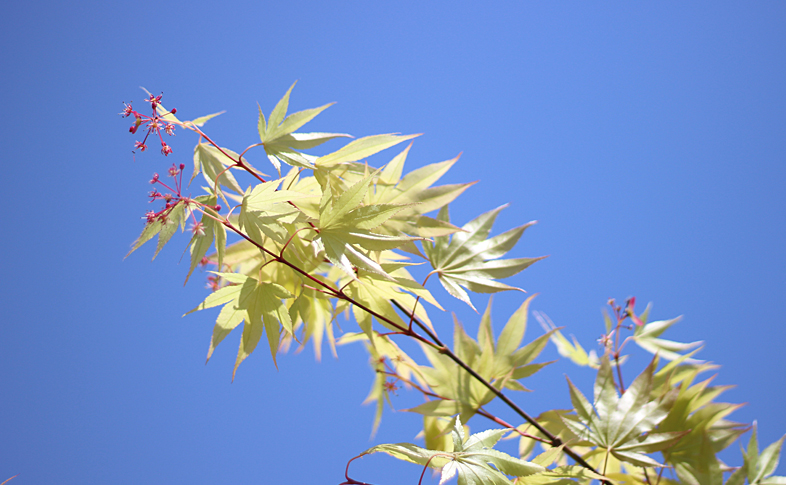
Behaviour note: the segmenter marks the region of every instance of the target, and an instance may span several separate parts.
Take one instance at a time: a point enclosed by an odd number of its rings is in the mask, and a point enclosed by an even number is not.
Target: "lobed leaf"
[[[474,219],[462,227],[462,231],[456,233],[450,238],[443,236],[436,237],[433,243],[426,241],[423,245],[426,256],[433,268],[432,274],[437,274],[444,288],[453,296],[463,301],[474,308],[467,294],[459,286],[478,293],[493,293],[509,290],[524,290],[495,281],[499,278],[505,278],[516,274],[542,258],[526,258],[497,260],[514,246],[527,227],[531,226],[534,222],[511,230],[492,238],[487,239],[496,217],[505,206],[501,206]],[[440,212],[437,219],[444,222],[449,222],[448,210],[446,205]]]

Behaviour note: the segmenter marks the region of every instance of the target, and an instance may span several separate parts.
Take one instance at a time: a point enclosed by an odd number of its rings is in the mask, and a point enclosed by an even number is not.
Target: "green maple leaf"
[[[395,248],[405,243],[420,239],[412,237],[383,235],[371,231],[401,210],[403,206],[388,204],[380,204],[360,206],[372,178],[374,173],[350,187],[338,197],[333,197],[331,187],[325,187],[320,204],[317,227],[319,234],[312,241],[318,250],[324,250],[325,255],[334,265],[352,278],[356,278],[354,267],[389,277],[382,266],[368,255],[368,251],[382,251]]]
[[[289,202],[313,196],[289,190],[278,190],[281,179],[258,184],[245,192],[241,205],[241,211],[239,217],[239,227],[247,232],[252,239],[260,244],[264,242],[263,234],[282,244],[290,235],[282,224],[294,222],[300,212],[296,205]]]
[[[337,137],[351,137],[347,134],[325,133],[293,133],[298,129],[310,121],[320,113],[334,103],[327,104],[320,107],[301,111],[285,117],[288,107],[290,94],[296,83],[295,82],[277,104],[267,121],[260,107],[259,112],[258,130],[262,144],[269,159],[280,174],[281,161],[288,165],[306,168],[313,168],[317,157],[300,152],[300,150],[310,149]]]
[[[196,266],[200,264],[215,240],[216,244],[216,248],[219,255],[218,260],[220,261],[225,249],[226,235],[224,226],[206,213],[201,218],[199,230],[195,230],[189,245],[191,255],[191,262],[186,279],[186,284]],[[218,199],[214,196],[210,197],[201,196],[196,199],[205,204],[214,207]]]
[[[564,465],[550,469],[546,469],[542,472],[520,479],[517,483],[529,485],[575,485],[577,481],[580,483],[588,483],[592,480],[607,480],[609,479],[585,467],[576,465]],[[534,463],[547,468],[564,456],[563,451],[565,444],[561,446],[550,448],[532,459],[532,463]]]
[[[347,284],[345,291],[348,296],[381,315],[396,323],[398,328],[385,321],[379,322],[390,330],[396,331],[408,326],[409,322],[404,321],[391,302],[396,301],[412,307],[415,301],[411,294],[419,297],[442,310],[441,306],[425,288],[411,278],[404,268],[408,263],[399,263],[387,262],[383,260],[379,264],[384,274],[358,269],[354,284]],[[372,317],[369,313],[357,306],[353,305],[352,309],[356,322],[373,343]],[[421,304],[417,306],[416,315],[422,321],[429,323],[428,317]],[[339,283],[339,287],[350,282],[343,279]]]
[[[212,272],[230,283],[229,285],[220,288],[211,294],[199,305],[184,315],[185,316],[193,312],[224,305],[216,320],[206,360],[207,364],[215,349],[233,329],[237,327],[244,319],[246,315],[245,310],[250,292],[243,293],[244,299],[241,303],[241,292],[248,277],[241,274]]]
[[[371,204],[400,204],[409,205],[392,217],[385,225],[383,229],[391,233],[413,234],[425,237],[442,236],[461,230],[452,224],[422,215],[447,205],[474,183],[455,184],[432,187],[457,161],[459,157],[449,160],[424,166],[407,174],[402,178],[403,167],[412,143],[408,147],[389,162],[380,173],[369,199]]]
[[[600,366],[594,388],[594,407],[568,379],[571,399],[579,422],[563,419],[565,425],[582,440],[587,441],[599,447],[619,460],[641,467],[658,467],[664,466],[646,454],[669,448],[679,441],[686,433],[685,431],[653,433],[654,428],[667,416],[669,406],[673,399],[673,393],[656,400],[651,398],[652,382],[656,359],[639,375],[621,397],[617,393],[608,356],[604,355],[601,359]]]
[[[335,152],[322,156],[315,160],[315,164],[319,169],[328,170],[342,164],[347,164],[361,160],[400,143],[418,136],[419,134],[410,135],[388,134],[379,134],[365,137],[354,140]]]
[[[458,485],[508,485],[512,483],[508,476],[525,477],[544,472],[543,466],[516,458],[492,448],[506,432],[511,431],[505,429],[489,430],[474,434],[467,438],[458,415],[454,420],[451,435],[453,446],[453,451],[438,451],[425,449],[409,443],[387,444],[376,445],[360,455],[382,452],[398,459],[441,470],[440,485],[458,474]]]
[[[728,403],[714,402],[716,397],[732,386],[710,386],[712,378],[696,383],[694,381],[699,373],[717,367],[710,364],[683,364],[689,359],[691,354],[686,354],[671,362],[657,373],[655,382],[660,384],[658,392],[670,392],[671,387],[677,385],[676,394],[667,416],[657,427],[657,432],[677,432],[689,430],[682,439],[673,446],[662,451],[665,462],[673,466],[681,481],[693,485],[714,485],[722,482],[722,472],[715,454],[723,450],[739,437],[747,429],[744,425],[726,420],[725,416],[742,406]]]
[[[209,187],[213,188],[218,180],[219,185],[227,188],[239,194],[244,193],[239,184],[228,168],[234,166],[235,162],[231,157],[240,161],[240,155],[226,148],[219,149],[207,143],[198,143],[195,148],[194,153],[194,170],[191,177],[191,182],[201,170],[205,180],[209,183]],[[248,162],[244,158],[243,162]]]
[[[759,454],[758,450],[757,429],[757,424],[754,420],[752,431],[747,450],[742,449],[744,464],[734,472],[727,482],[727,485],[743,485],[747,477],[748,485],[782,485],[786,484],[786,477],[773,475],[778,466],[781,449],[786,436],[782,437],[777,441],[771,444],[767,447]]]
[[[322,354],[322,342],[325,336],[333,356],[337,358],[336,345],[332,322],[335,316],[334,308],[328,296],[313,289],[303,287],[289,310],[291,319],[296,329],[298,323],[302,323],[304,327],[301,343],[301,348],[305,346],[308,342],[313,340],[315,359],[320,362]]]
[[[462,227],[462,232],[455,233],[452,237],[440,236],[434,238],[434,242],[424,241],[423,245],[427,258],[434,269],[430,274],[437,274],[441,283],[450,294],[474,308],[464,288],[477,293],[493,293],[509,290],[525,291],[502,283],[496,279],[511,277],[545,257],[531,258],[499,259],[515,245],[525,230],[536,222],[534,221],[510,230],[491,238],[487,239],[496,217],[505,206],[501,206],[474,219]],[[449,222],[448,209],[446,205],[440,210],[437,219],[444,222]]]
[[[185,226],[185,220],[187,215],[186,204],[182,201],[177,203],[167,212],[165,221],[157,220],[147,222],[142,232],[133,245],[131,249],[125,257],[127,257],[137,249],[158,234],[158,240],[156,249],[153,256],[153,260],[175,233],[179,226],[182,230]]]
[[[533,296],[527,299],[509,319],[495,343],[491,320],[491,301],[483,315],[476,340],[467,335],[462,326],[456,321],[454,328],[454,351],[458,357],[496,388],[523,391],[528,391],[519,381],[534,374],[550,363],[531,363],[546,346],[550,333],[546,334],[525,345],[521,346],[526,329],[528,308]],[[445,417],[459,413],[465,423],[483,406],[492,401],[497,396],[467,372],[457,372],[453,360],[427,346],[421,345],[432,366],[420,366],[419,371],[432,390],[442,398],[429,401],[408,410],[426,416]]]
[[[165,221],[155,220],[146,224],[142,232],[133,245],[126,257],[158,234],[157,246],[153,256],[153,260],[157,255],[170,240],[178,228],[184,231],[186,221],[193,209],[184,201],[180,200],[165,212]],[[210,242],[212,243],[214,230],[217,235],[217,241],[220,246],[222,234],[225,242],[225,232],[222,232],[223,226],[219,229],[220,224],[212,224],[213,220],[203,215],[202,222],[205,230],[204,234],[210,233]],[[204,195],[194,198],[195,201],[204,204],[215,205],[215,197]],[[190,245],[193,253],[195,238],[192,238]],[[192,264],[189,274],[193,271],[195,264],[192,257]],[[204,254],[199,257],[198,264]],[[201,246],[196,249],[201,252]]]
[[[199,305],[186,314],[220,305],[224,305],[217,319],[207,357],[209,359],[217,345],[235,328],[242,322],[245,322],[235,365],[233,371],[233,380],[238,367],[255,349],[264,331],[267,337],[271,353],[275,364],[279,343],[281,327],[290,334],[293,330],[292,323],[286,306],[282,300],[295,297],[290,292],[280,285],[274,283],[262,282],[242,274],[232,273],[215,273],[232,284],[221,288],[210,295]]]
[[[678,317],[673,319],[651,322],[641,326],[636,326],[632,339],[641,347],[650,352],[668,360],[674,360],[681,356],[680,352],[690,351],[702,345],[704,341],[699,341],[688,343],[678,342],[659,338],[667,329],[679,321],[682,317]],[[692,363],[697,363],[701,361],[690,359],[685,362]]]
[[[245,307],[246,313],[244,328],[233,373],[233,380],[239,364],[244,360],[255,350],[264,330],[268,340],[271,355],[275,365],[279,342],[281,325],[288,333],[292,333],[292,325],[288,310],[282,300],[295,297],[287,290],[276,283],[258,282],[252,278],[248,278],[241,289],[240,301],[244,301],[244,292],[248,293]]]

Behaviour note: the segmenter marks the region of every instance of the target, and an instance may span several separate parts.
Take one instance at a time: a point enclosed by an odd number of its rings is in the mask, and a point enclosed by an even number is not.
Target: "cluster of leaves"
[[[693,485],[722,485],[727,471],[729,485],[786,483],[786,479],[773,476],[783,438],[759,454],[754,432],[739,469],[723,464],[716,455],[740,437],[749,427],[725,419],[738,405],[714,401],[726,388],[697,377],[715,366],[692,358],[701,342],[679,343],[661,337],[678,319],[648,322],[649,308],[637,316],[632,298],[623,308],[610,301],[613,317],[606,313],[602,352],[586,351],[574,338],[571,342],[544,315],[536,314],[546,332],[528,343],[524,339],[532,296],[526,299],[497,335],[492,326],[490,298],[474,339],[454,316],[452,347],[441,341],[431,316],[444,308],[426,286],[433,275],[449,294],[475,309],[469,293],[489,294],[520,289],[501,282],[543,258],[505,258],[532,222],[490,237],[492,227],[503,206],[487,212],[460,227],[450,222],[448,206],[472,184],[436,185],[458,158],[403,172],[411,144],[379,168],[370,165],[366,159],[417,135],[382,134],[355,139],[337,150],[320,156],[303,152],[349,135],[338,133],[302,133],[296,132],[330,105],[287,115],[291,87],[267,118],[259,111],[259,140],[240,153],[217,145],[201,128],[211,116],[183,122],[161,105],[161,96],[151,98],[154,114],[145,123],[163,122],[199,133],[191,182],[201,173],[207,183],[205,194],[191,199],[180,194],[154,195],[167,205],[151,216],[131,252],[158,235],[156,254],[192,219],[189,277],[199,264],[215,265],[209,279],[213,292],[191,312],[220,307],[206,357],[237,327],[242,327],[234,370],[265,341],[274,362],[279,351],[311,342],[318,359],[326,340],[334,355],[338,344],[364,342],[376,377],[366,402],[376,402],[375,431],[392,392],[402,386],[422,394],[423,403],[405,410],[422,416],[425,448],[405,443],[374,446],[363,454],[380,452],[443,472],[441,482],[458,475],[459,484],[523,484],[614,482],[645,484],[681,482]],[[564,358],[598,370],[592,402],[568,379],[568,390],[573,409],[548,411],[533,419],[506,395],[512,391],[529,391],[522,382],[552,362],[534,362],[550,340]],[[629,341],[656,356],[626,390],[623,383],[624,348]],[[245,156],[263,150],[279,177],[270,181]],[[504,427],[466,437],[465,424],[478,415]],[[341,313],[351,314],[360,329],[337,338],[333,324]],[[393,341],[395,336],[416,340],[426,360],[421,364]],[[512,425],[490,411],[492,401],[501,401],[523,421]],[[519,439],[519,457],[512,457],[493,448],[503,437]],[[422,262],[432,268],[420,283],[409,270]],[[124,115],[134,114],[139,127],[141,116],[128,106]],[[538,442],[545,450],[530,459]],[[244,189],[242,176],[253,181]]]
[[[447,205],[472,184],[434,185],[458,159],[432,164],[405,174],[403,169],[411,144],[380,169],[359,161],[415,137],[392,134],[370,136],[354,140],[336,151],[319,157],[302,152],[328,141],[350,135],[330,133],[300,133],[296,131],[330,105],[286,115],[291,87],[266,119],[260,108],[258,128],[260,140],[240,154],[215,144],[192,122],[182,122],[159,103],[154,107],[167,122],[197,131],[203,137],[194,150],[194,169],[191,181],[201,172],[208,184],[207,195],[178,203],[164,221],[149,221],[131,251],[158,235],[156,254],[195,211],[204,213],[190,244],[192,268],[206,259],[217,266],[215,273],[217,290],[194,310],[222,306],[214,330],[207,358],[230,331],[244,322],[235,369],[256,347],[262,334],[266,334],[274,360],[280,344],[290,339],[304,344],[312,337],[318,350],[325,335],[336,348],[331,325],[337,314],[351,308],[361,329],[374,341],[373,321],[394,332],[405,331],[409,324],[392,302],[408,307],[420,321],[430,321],[421,299],[443,310],[431,293],[407,272],[413,256],[428,262],[450,292],[472,306],[468,296],[458,285],[476,292],[489,293],[517,289],[497,281],[521,271],[540,258],[497,259],[513,247],[529,224],[486,240],[500,207],[459,228],[448,222]],[[284,164],[292,167],[284,177],[266,181],[244,155],[255,147],[261,147],[278,172]],[[254,183],[243,190],[236,175],[244,172],[254,177]],[[224,214],[210,209],[219,200],[235,205]],[[227,231],[242,237],[239,241],[229,244]],[[440,209],[436,219],[426,214]]]

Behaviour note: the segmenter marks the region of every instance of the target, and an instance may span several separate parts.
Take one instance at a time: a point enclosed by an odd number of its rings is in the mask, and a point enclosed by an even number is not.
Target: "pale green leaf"
[[[195,230],[190,244],[191,258],[191,262],[185,282],[187,282],[195,268],[203,259],[212,245],[214,240],[214,229],[217,222],[211,217],[204,213],[200,221],[202,225],[200,230]],[[216,201],[215,196],[209,200],[208,205],[214,205]]]
[[[314,164],[319,167],[329,168],[339,164],[357,161],[368,157],[378,152],[402,142],[413,138],[420,135],[409,135],[383,134],[364,137],[351,142],[335,152],[318,158]]]
[[[133,252],[155,236],[160,233],[161,230],[164,226],[164,224],[157,220],[150,222],[146,223],[144,228],[142,232],[133,245],[130,251],[124,256],[127,257]]]
[[[220,305],[226,304],[230,301],[237,299],[240,293],[241,285],[234,284],[220,288],[212,293],[201,303],[196,307],[182,316],[190,315],[191,313]],[[248,278],[244,275],[242,275],[244,280]]]
[[[431,400],[412,408],[401,410],[404,411],[411,412],[427,416],[443,416],[441,417],[453,416],[463,411],[462,404],[451,400]]]
[[[211,145],[203,143],[199,143],[195,148],[194,158],[195,162],[195,174],[192,175],[192,181],[196,173],[197,167],[201,167],[203,175],[212,188],[218,179],[219,185],[227,188],[239,194],[244,194],[242,189],[228,168],[235,165],[236,161],[240,158],[238,154],[230,150],[223,148],[220,151]]]
[[[496,351],[498,355],[508,356],[513,354],[522,342],[527,326],[527,322],[530,303],[536,295],[530,295],[522,304],[511,316],[500,334]]]
[[[268,135],[268,139],[272,139],[284,134],[290,134],[310,121],[315,117],[334,103],[330,103],[317,108],[307,109],[287,116],[285,120]]]
[[[215,349],[233,329],[237,327],[246,317],[246,310],[236,307],[241,293],[238,291],[234,303],[226,304],[221,310],[216,320],[206,360],[206,364],[211,357]],[[242,286],[237,286],[239,290],[242,289]]]
[[[157,246],[153,258],[153,260],[170,239],[180,225],[186,214],[185,207],[185,203],[179,202],[166,214],[166,222],[162,223],[162,227],[159,234]]]
[[[194,125],[200,127],[204,126],[207,121],[226,112],[224,110],[219,112],[208,115],[202,116],[190,121],[185,122],[185,123]]]
[[[502,206],[479,216],[463,226],[461,232],[454,233],[450,239],[446,236],[436,237],[433,242],[424,242],[423,246],[426,256],[443,285],[450,293],[463,301],[468,302],[469,298],[462,295],[463,291],[459,291],[455,288],[460,286],[477,293],[492,293],[511,290],[523,290],[500,282],[495,279],[509,277],[523,270],[541,258],[525,258],[502,260],[496,259],[507,253],[516,243],[525,229],[533,223],[528,224],[488,239],[489,233],[498,214],[505,206]],[[443,207],[436,220],[449,222],[448,209]]]
[[[267,125],[266,136],[270,134],[277,129],[277,127],[281,124],[288,109],[289,98],[292,90],[297,82],[296,80],[290,87],[278,103],[277,103],[270,116]]]

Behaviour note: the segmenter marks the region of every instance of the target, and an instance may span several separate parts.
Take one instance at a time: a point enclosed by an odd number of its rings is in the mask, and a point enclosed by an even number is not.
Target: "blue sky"
[[[786,150],[785,146],[786,4],[779,2],[499,2],[481,7],[477,2],[228,2],[27,2],[8,4],[0,21],[3,109],[0,125],[7,210],[3,214],[0,352],[0,480],[20,473],[13,483],[253,483],[278,480],[339,483],[347,460],[378,442],[413,441],[420,420],[408,413],[386,414],[376,439],[368,440],[374,410],[360,405],[373,379],[361,348],[340,348],[340,358],[315,363],[311,351],[279,357],[279,371],[262,351],[248,359],[230,384],[237,335],[232,334],[206,367],[203,363],[215,314],[180,316],[207,295],[200,274],[184,288],[185,264],[177,264],[187,239],[175,239],[152,264],[150,247],[122,260],[141,228],[150,176],[171,161],[151,152],[132,158],[133,136],[118,115],[124,101],[142,101],[141,85],[164,96],[185,118],[227,110],[205,127],[222,145],[241,149],[255,141],[257,101],[267,113],[295,79],[291,105],[293,111],[338,102],[308,126],[315,131],[338,131],[360,136],[387,132],[422,133],[409,155],[408,169],[463,155],[444,182],[479,181],[451,208],[454,221],[463,224],[481,212],[510,202],[496,224],[498,232],[537,218],[511,256],[551,256],[509,281],[539,295],[533,305],[591,349],[602,330],[601,308],[609,297],[653,302],[654,319],[685,316],[670,335],[679,341],[705,340],[701,356],[722,366],[715,383],[737,385],[723,396],[727,401],[749,403],[730,417],[743,423],[758,419],[762,446],[786,433],[782,304],[786,286]],[[569,404],[564,372],[587,390],[593,375],[563,362],[544,370],[518,402],[532,414]],[[353,477],[375,483],[416,483],[420,469],[376,455],[353,467]],[[521,293],[497,296],[493,312],[498,328],[522,301]],[[473,331],[479,317],[435,287],[435,295]],[[195,138],[181,132],[173,141],[176,159],[188,164]],[[445,312],[437,326],[449,334],[451,316]],[[630,377],[640,370],[643,358],[631,361]],[[401,395],[398,407],[406,407],[414,397]],[[541,335],[533,321],[526,337]],[[740,464],[735,450],[723,459]]]

